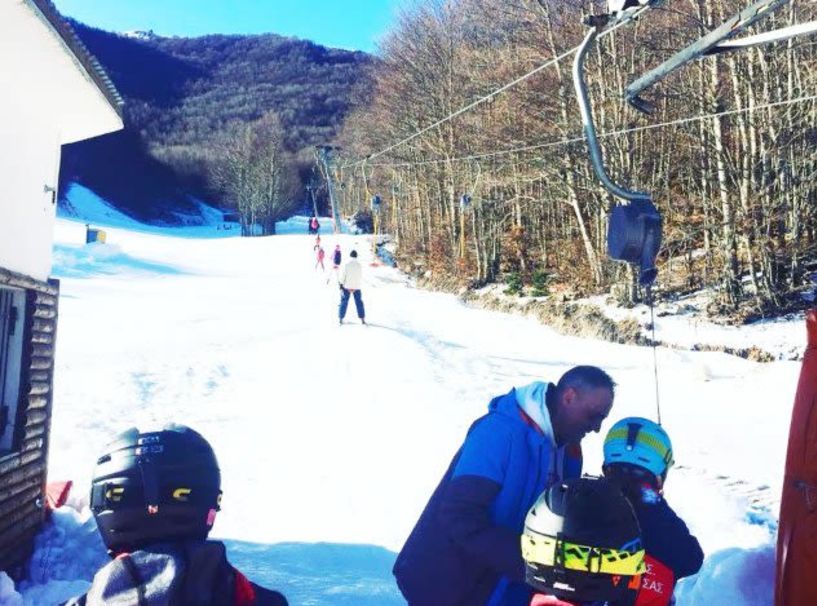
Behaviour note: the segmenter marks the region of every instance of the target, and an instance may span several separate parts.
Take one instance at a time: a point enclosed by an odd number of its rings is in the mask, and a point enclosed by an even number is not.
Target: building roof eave
[[[123,112],[124,100],[101,64],[86,47],[69,23],[62,16],[58,11],[51,0],[24,0],[58,36],[103,95],[119,117],[123,119]]]

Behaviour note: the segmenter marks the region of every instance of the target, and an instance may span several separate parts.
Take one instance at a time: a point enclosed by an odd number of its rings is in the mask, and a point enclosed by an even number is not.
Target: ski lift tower
[[[327,182],[327,186],[332,214],[333,227],[334,233],[340,233],[339,214],[337,202],[337,197],[334,188],[332,173],[334,157],[333,159],[333,152],[338,150],[339,148],[333,146],[326,145],[322,146],[316,146],[316,154],[323,167]]]
[[[315,192],[318,186],[314,179],[311,176],[305,187],[307,194],[308,202],[311,203],[314,216],[318,217],[318,210],[316,197]]]

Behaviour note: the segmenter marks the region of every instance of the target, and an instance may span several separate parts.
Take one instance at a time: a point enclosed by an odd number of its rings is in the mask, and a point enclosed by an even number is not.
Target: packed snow
[[[106,555],[86,505],[89,482],[96,456],[113,435],[134,425],[144,429],[176,421],[192,426],[212,442],[222,469],[224,500],[213,535],[227,542],[230,560],[253,580],[284,592],[292,605],[404,605],[390,572],[394,558],[473,420],[483,414],[490,398],[533,380],[554,380],[575,364],[595,364],[607,370],[618,384],[615,406],[600,434],[591,434],[584,443],[586,473],[600,472],[602,436],[613,421],[626,415],[655,416],[656,402],[652,350],[560,335],[532,319],[468,308],[453,296],[419,290],[397,269],[375,262],[365,236],[322,234],[328,269],[315,269],[314,236],[307,236],[305,217],[281,225],[283,235],[263,238],[223,238],[222,224],[176,229],[131,225],[89,195],[73,196],[74,217],[57,220],[53,275],[61,279],[60,319],[48,479],[75,481],[69,505],[55,512],[41,534],[25,580],[17,585],[0,573],[0,606],[57,604],[85,590]],[[799,368],[798,362],[756,363],[725,354],[658,349],[662,422],[673,438],[678,466],[670,473],[666,496],[701,541],[708,558],[701,573],[680,583],[677,606],[771,605],[776,521],[790,415]],[[364,298],[369,326],[360,325],[351,304],[344,326],[337,325],[338,288],[329,258],[336,242],[345,255],[357,248],[365,265]],[[85,225],[90,220],[107,231],[107,244],[85,244]],[[799,339],[789,346],[803,348],[806,331],[798,319],[786,328]]]

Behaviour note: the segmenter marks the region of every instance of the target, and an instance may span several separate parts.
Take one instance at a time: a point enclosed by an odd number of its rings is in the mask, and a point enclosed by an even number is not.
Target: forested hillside
[[[293,192],[300,192],[300,182],[311,164],[311,146],[331,141],[348,110],[351,96],[372,61],[365,53],[326,48],[311,42],[272,34],[256,36],[216,35],[195,38],[133,37],[106,32],[73,22],[78,35],[103,65],[125,99],[126,131],[66,147],[61,182],[77,179],[131,213],[148,217],[163,217],[165,210],[183,204],[188,193],[211,198],[226,198],[214,173],[226,143],[233,139],[241,129],[273,111],[281,128],[283,150],[292,156],[294,176]]]
[[[605,2],[541,0],[445,0],[419,3],[405,12],[382,44],[382,64],[376,68],[370,104],[348,119],[345,134],[347,161],[342,191],[346,208],[366,203],[365,191],[381,193],[383,229],[399,236],[400,252],[425,273],[465,285],[507,280],[510,292],[560,292],[570,295],[615,291],[625,300],[639,296],[627,267],[607,260],[605,240],[608,213],[615,200],[599,184],[590,167],[571,77],[572,55],[473,109],[395,148],[390,146],[578,45],[586,32],[582,17],[603,11]],[[637,113],[623,101],[623,88],[637,77],[714,28],[747,4],[741,0],[711,0],[677,3],[649,11],[634,24],[601,41],[588,62],[588,82],[599,132],[612,134],[601,139],[611,177],[633,189],[652,192],[664,219],[664,243],[659,260],[658,293],[678,293],[711,287],[713,311],[756,315],[803,304],[799,292],[810,283],[817,259],[817,155],[814,123],[817,119],[817,47],[813,37],[700,60],[685,67],[648,93],[658,110],[650,117]],[[763,23],[762,31],[817,18],[815,3],[794,3]],[[386,148],[388,152],[361,163],[357,161]],[[687,118],[692,120],[659,128],[652,126]],[[471,205],[460,205],[462,194],[470,195]]]

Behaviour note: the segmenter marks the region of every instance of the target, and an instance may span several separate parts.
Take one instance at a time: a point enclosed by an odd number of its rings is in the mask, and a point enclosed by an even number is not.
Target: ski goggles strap
[[[641,575],[645,570],[644,562],[645,552],[639,539],[631,543],[623,549],[586,546],[545,535],[532,534],[528,532],[522,536],[522,554],[526,562],[552,567],[558,566],[565,569],[592,573],[628,576]]]

